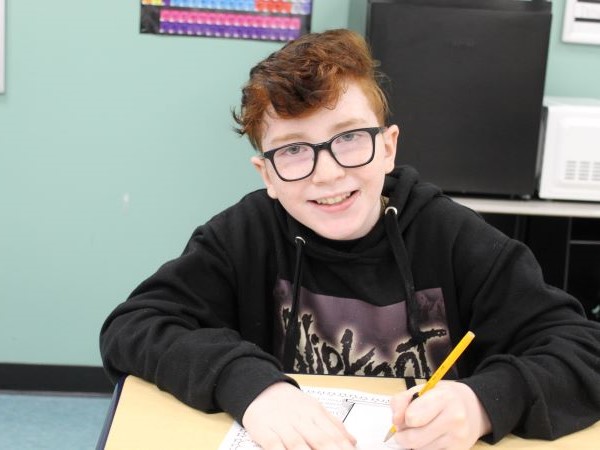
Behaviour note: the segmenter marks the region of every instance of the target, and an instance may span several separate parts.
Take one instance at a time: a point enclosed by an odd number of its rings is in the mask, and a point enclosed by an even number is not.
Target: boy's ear
[[[395,167],[395,160],[397,148],[397,143],[400,131],[398,125],[391,125],[384,131],[383,135],[385,148],[384,149],[384,161],[387,174],[388,173],[392,172]]]
[[[254,167],[259,173],[267,190],[268,195],[273,199],[277,199],[277,195],[276,190],[271,182],[271,178],[272,174],[270,174],[266,167],[267,163],[265,159],[261,158],[258,156],[254,156],[251,158],[251,162]]]

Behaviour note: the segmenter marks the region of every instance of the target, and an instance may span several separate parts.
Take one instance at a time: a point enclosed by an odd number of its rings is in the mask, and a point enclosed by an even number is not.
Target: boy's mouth
[[[342,194],[330,197],[326,197],[314,200],[316,201],[314,202],[320,205],[334,205],[342,202],[350,197],[355,191],[351,192],[349,192]]]

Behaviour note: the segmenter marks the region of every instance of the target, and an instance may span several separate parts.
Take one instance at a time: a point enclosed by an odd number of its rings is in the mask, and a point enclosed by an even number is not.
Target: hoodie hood
[[[379,257],[383,251],[387,251],[389,244],[385,238],[385,230],[383,221],[379,221],[373,229],[365,236],[359,239],[344,241],[337,241],[321,237],[289,215],[281,205],[277,202],[278,219],[284,235],[291,244],[295,245],[296,237],[301,237],[305,240],[304,253],[332,262],[342,260],[370,259]],[[435,197],[442,194],[440,189],[433,184],[420,182],[418,172],[410,166],[399,166],[386,176],[383,188],[382,195],[389,199],[387,206],[396,208],[399,232],[403,232],[409,225],[418,213]]]
[[[421,210],[437,196],[442,195],[442,191],[436,186],[430,183],[419,182],[419,173],[413,168],[409,166],[401,166],[394,169],[385,179],[383,191],[383,195],[389,198],[389,206],[395,207],[398,212],[398,223],[399,229],[403,232]]]
[[[292,285],[293,293],[290,324],[296,324],[299,299],[299,288],[302,281],[302,270],[303,258],[305,254],[334,264],[339,261],[360,260],[365,261],[376,260],[391,249],[403,287],[407,313],[407,329],[418,344],[424,340],[418,322],[417,307],[411,265],[403,238],[403,233],[420,211],[437,196],[441,195],[441,190],[432,184],[419,182],[419,176],[416,170],[408,166],[401,166],[393,170],[385,179],[382,195],[388,199],[383,220],[379,220],[373,229],[365,237],[348,241],[336,241],[321,237],[294,219],[278,204],[279,211],[278,218],[288,240],[296,246],[296,263]],[[298,340],[298,331],[296,327],[292,327],[286,331],[283,360],[285,370],[292,373],[296,346]]]

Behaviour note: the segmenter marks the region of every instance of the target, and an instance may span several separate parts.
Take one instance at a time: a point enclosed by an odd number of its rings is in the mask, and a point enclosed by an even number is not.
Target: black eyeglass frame
[[[295,142],[283,145],[274,149],[269,150],[262,153],[261,158],[269,160],[272,166],[280,179],[287,182],[298,181],[307,178],[312,175],[317,165],[319,152],[326,149],[339,166],[346,168],[355,168],[364,166],[368,164],[373,160],[375,152],[375,141],[377,134],[384,132],[388,128],[385,126],[378,127],[369,127],[347,130],[337,134],[327,141],[317,144],[313,144],[306,142]],[[361,131],[366,131],[371,136],[372,142],[372,151],[371,156],[366,162],[356,165],[345,165],[340,163],[333,152],[331,148],[332,143],[338,138],[346,134]],[[314,153],[313,167],[309,173],[303,177],[290,179],[284,177],[280,174],[274,161],[274,156],[277,151],[295,145],[302,145],[311,147]]]

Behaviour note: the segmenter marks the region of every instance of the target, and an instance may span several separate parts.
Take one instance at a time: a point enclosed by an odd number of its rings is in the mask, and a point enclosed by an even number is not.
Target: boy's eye
[[[300,154],[304,151],[305,151],[306,147],[299,145],[291,145],[282,149],[282,154],[290,156],[294,156]]]
[[[338,138],[338,141],[349,142],[355,140],[357,137],[357,133],[353,132],[349,132],[342,135]]]

